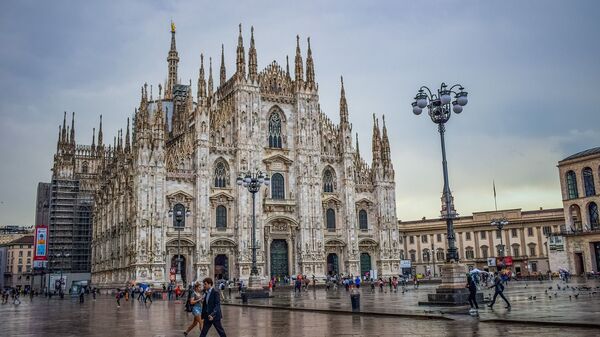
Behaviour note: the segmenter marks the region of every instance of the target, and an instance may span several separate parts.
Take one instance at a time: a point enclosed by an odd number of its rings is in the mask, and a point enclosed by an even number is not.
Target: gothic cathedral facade
[[[119,132],[112,145],[104,144],[101,121],[97,139],[94,132],[92,145],[76,145],[74,135],[64,136],[65,121],[60,132],[53,173],[85,178],[95,190],[91,261],[92,283],[100,287],[120,287],[131,281],[161,284],[170,281],[179,260],[182,281],[187,283],[205,277],[248,280],[251,268],[252,194],[236,184],[236,177],[242,172],[259,170],[271,176],[271,183],[256,194],[256,234],[258,271],[263,278],[302,274],[321,278],[328,274],[361,275],[376,270],[379,277],[399,274],[400,250],[396,214],[394,171],[390,156],[390,147],[384,119],[380,130],[379,121],[373,116],[372,164],[368,165],[360,156],[357,138],[354,146],[343,82],[339,106],[340,122],[337,126],[321,111],[310,42],[304,63],[298,37],[292,77],[288,61],[284,70],[275,60],[259,73],[253,28],[247,56],[244,49],[241,26],[237,46],[235,74],[227,78],[222,48],[219,84],[214,91],[211,59],[206,76],[202,54],[195,98],[190,84],[182,84],[178,79],[178,57],[175,28],[172,24],[167,81],[154,94],[147,84],[142,86],[140,102],[130,126]],[[184,208],[187,215],[179,228],[170,215],[175,206]]]

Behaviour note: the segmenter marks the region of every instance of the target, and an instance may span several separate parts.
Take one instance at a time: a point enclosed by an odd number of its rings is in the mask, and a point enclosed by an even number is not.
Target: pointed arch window
[[[596,229],[600,228],[600,219],[598,207],[596,203],[595,202],[591,202],[588,206],[588,210],[590,222],[590,225],[591,229]]]
[[[82,172],[83,174],[87,174],[89,170],[88,162],[86,161],[85,160],[82,164]]]
[[[593,196],[596,194],[594,183],[594,179],[592,169],[588,167],[587,167],[583,169],[583,175],[585,194],[586,197]]]
[[[328,208],[326,212],[326,219],[327,227],[328,231],[335,231],[336,227],[335,215],[335,211],[331,208]]]
[[[282,148],[282,135],[281,133],[282,123],[280,115],[278,112],[272,112],[269,118],[269,135],[268,139],[270,148]]]
[[[216,228],[219,229],[226,229],[227,225],[227,208],[222,205],[218,205],[216,209]]]
[[[283,176],[279,173],[276,173],[271,176],[271,195],[272,199],[277,199],[281,200],[285,199],[285,191],[284,180]]]
[[[577,182],[576,175],[574,171],[568,171],[566,174],[567,187],[568,197],[570,199],[578,198]]]
[[[359,229],[362,230],[368,230],[368,219],[367,212],[364,210],[360,210],[359,213]]]
[[[214,181],[214,186],[217,188],[222,188],[226,187],[229,183],[229,176],[227,167],[224,161],[220,161],[219,160],[215,166],[214,176],[215,174]]]
[[[334,190],[334,180],[332,171],[329,167],[324,171],[323,180],[323,191],[327,193],[332,193]]]

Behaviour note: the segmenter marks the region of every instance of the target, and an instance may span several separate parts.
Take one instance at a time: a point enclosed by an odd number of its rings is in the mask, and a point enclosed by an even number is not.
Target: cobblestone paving
[[[480,320],[511,320],[545,322],[562,322],[600,325],[600,282],[596,280],[589,281],[572,280],[568,284],[556,280],[541,282],[509,282],[504,293],[512,304],[512,310],[505,309],[505,304],[499,297],[492,311],[484,305],[480,305]],[[454,318],[458,315],[465,316],[468,312],[468,307],[456,307],[419,306],[418,301],[427,301],[427,294],[433,292],[437,285],[423,285],[418,290],[409,285],[403,295],[400,290],[396,293],[390,293],[388,288],[384,288],[386,292],[380,292],[378,287],[373,293],[368,285],[361,287],[361,311],[366,313],[373,312],[378,313],[401,314],[446,315]],[[351,311],[349,295],[342,287],[338,291],[321,289],[313,290],[309,288],[308,292],[294,293],[290,288],[276,290],[272,299],[250,300],[250,304],[311,309],[326,309],[346,311]],[[484,297],[488,298],[493,295],[493,289],[483,289]],[[590,287],[591,290],[574,290],[570,287]],[[240,299],[231,298],[230,303],[242,304]],[[557,286],[561,287],[560,291]]]
[[[574,327],[557,327],[538,325],[495,323],[487,323],[474,320],[465,315],[457,316],[456,320],[452,321],[395,317],[382,317],[315,312],[274,309],[264,309],[223,306],[224,326],[229,336],[443,336],[502,336],[539,334],[545,336],[597,336],[598,329]],[[123,302],[121,307],[117,309],[114,300],[111,296],[103,296],[92,302],[88,297],[83,305],[68,298],[51,300],[41,297],[34,298],[32,303],[27,297],[20,306],[5,304],[0,306],[0,336],[108,336],[112,337],[125,336],[182,336],[182,331],[191,320],[191,316],[182,310],[182,303],[159,301],[145,305],[136,301]],[[302,296],[302,302],[307,304],[315,301],[309,299],[310,291]],[[196,337],[200,333],[196,329],[191,335]],[[409,300],[401,301],[404,305],[409,305]],[[338,297],[345,298],[345,291]],[[216,336],[215,332],[211,331],[210,336]],[[377,300],[382,306],[387,304]],[[420,297],[421,290],[415,293]]]

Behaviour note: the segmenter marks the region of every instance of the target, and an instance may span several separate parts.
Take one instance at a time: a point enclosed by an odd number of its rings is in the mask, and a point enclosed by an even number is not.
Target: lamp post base
[[[244,289],[241,295],[242,301],[245,302],[251,298],[271,298],[270,292],[262,287],[261,277],[258,275],[250,275],[248,283],[248,287]]]
[[[428,294],[428,301],[424,302],[419,302],[419,305],[459,306],[468,304],[469,291],[466,287],[467,281],[466,277],[467,269],[466,265],[459,263],[447,263],[441,266],[442,282],[436,289],[436,293]],[[477,303],[483,303],[483,293],[477,293],[476,297]]]

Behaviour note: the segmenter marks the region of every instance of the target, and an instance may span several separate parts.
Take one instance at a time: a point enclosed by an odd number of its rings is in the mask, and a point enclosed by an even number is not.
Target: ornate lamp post
[[[174,207],[168,211],[168,216],[173,218],[173,226],[178,234],[177,258],[176,260],[177,264],[177,268],[176,275],[179,275],[181,279],[183,279],[181,275],[181,264],[180,243],[180,239],[181,231],[185,229],[185,218],[190,216],[192,213],[184,208],[186,207],[179,203],[174,205]]]
[[[496,227],[500,234],[500,239],[501,243],[499,248],[498,250],[498,254],[500,257],[504,257],[504,248],[502,236],[502,231],[504,227],[505,226],[509,224],[508,220],[506,218],[502,218],[500,219],[492,219],[491,224],[491,225]]]
[[[252,261],[251,274],[249,280],[248,288],[258,291],[262,291],[260,276],[258,274],[258,269],[256,263],[256,208],[255,202],[256,198],[256,193],[258,193],[262,185],[269,186],[270,182],[269,176],[258,170],[255,172],[248,171],[244,173],[240,173],[236,181],[239,186],[242,186],[248,190],[252,195],[252,233],[251,237],[252,243],[251,250],[252,248]],[[252,296],[255,297],[262,297],[260,296]]]
[[[62,258],[64,257],[67,258],[71,255],[62,251],[59,252],[52,255],[49,255],[49,259],[50,271],[52,271],[53,268],[51,267],[52,263],[60,262],[60,274],[59,283],[60,285],[59,290],[59,294],[62,300],[63,296],[64,298],[63,287],[63,268],[62,263],[61,261],[57,261],[57,259],[64,261]],[[50,278],[51,272],[50,272],[48,274],[48,294],[50,294],[50,289],[51,285],[50,282]]]
[[[425,107],[427,108],[429,117],[437,125],[440,136],[442,155],[442,162],[444,185],[443,189],[441,217],[446,220],[448,247],[446,257],[446,264],[442,266],[442,285],[437,289],[436,294],[429,294],[429,301],[439,303],[465,303],[464,290],[466,267],[458,263],[459,257],[455,241],[455,234],[452,220],[458,216],[454,209],[452,196],[450,191],[446,155],[444,133],[445,135],[445,124],[450,118],[453,112],[459,115],[468,101],[466,92],[460,83],[449,87],[443,82],[439,89],[433,92],[427,86],[421,86],[412,105],[414,115],[420,115]],[[461,282],[463,290],[459,289]],[[453,296],[443,297],[450,294]],[[451,99],[454,94],[454,101]]]

